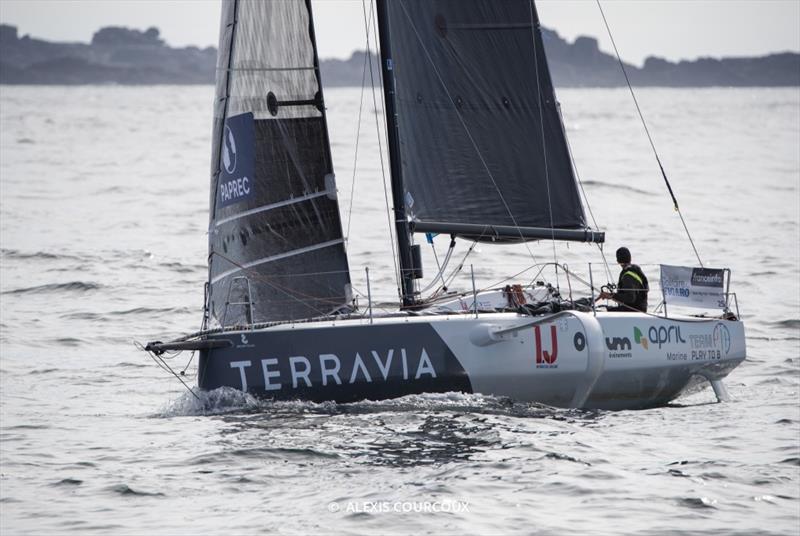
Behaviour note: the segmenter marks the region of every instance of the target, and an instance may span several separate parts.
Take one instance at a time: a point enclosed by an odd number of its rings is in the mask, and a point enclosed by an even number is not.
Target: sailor
[[[647,296],[649,287],[647,278],[639,266],[631,263],[631,254],[627,247],[620,247],[616,252],[616,259],[621,268],[616,292],[613,293],[602,291],[598,299],[610,299],[619,303],[619,307],[609,307],[608,311],[626,312],[647,311]]]

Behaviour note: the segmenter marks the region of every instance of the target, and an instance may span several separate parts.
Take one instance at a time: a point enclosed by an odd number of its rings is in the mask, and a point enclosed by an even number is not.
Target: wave
[[[800,319],[793,318],[791,319],[786,319],[770,323],[773,327],[784,328],[794,329],[796,330],[800,329]]]
[[[61,371],[61,369],[55,368],[48,368],[44,369],[36,369],[29,372],[28,374],[33,375],[44,374],[48,374]]]
[[[125,484],[117,484],[119,485],[109,486],[108,490],[119,494],[125,496],[164,496],[164,494],[160,492],[147,492],[135,490]]]
[[[628,193],[632,192],[643,195],[655,197],[657,194],[627,185],[614,184],[596,180],[585,180],[581,181],[584,186],[596,186],[602,188],[611,189],[621,191]]]
[[[687,497],[679,499],[679,504],[691,508],[697,509],[716,508],[717,501],[715,499],[711,499],[707,497]]]
[[[60,337],[62,338],[49,339],[57,346],[77,347],[82,345],[85,341],[81,339],[69,337]]]
[[[52,484],[54,486],[76,486],[80,485],[84,482],[79,479],[69,478],[65,478],[61,480]]]
[[[198,264],[193,264],[189,265],[178,262],[170,262],[166,263],[163,263],[159,266],[170,269],[170,271],[177,273],[193,273],[202,272],[207,270],[207,266]]]
[[[160,308],[138,307],[132,309],[108,312],[107,315],[116,316],[141,315],[149,315],[167,313],[188,313],[192,312],[192,309],[185,307],[172,307]]]
[[[2,294],[30,294],[49,293],[72,292],[84,293],[100,289],[102,285],[91,282],[74,281],[66,283],[53,283],[4,291]]]
[[[80,259],[80,257],[73,255],[52,253],[39,251],[30,253],[12,249],[0,248],[0,255],[8,259],[27,260],[73,260]]]

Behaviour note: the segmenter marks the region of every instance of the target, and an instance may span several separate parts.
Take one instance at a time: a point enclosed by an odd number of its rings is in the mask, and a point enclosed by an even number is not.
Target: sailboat
[[[644,408],[666,404],[699,381],[710,381],[719,399],[727,397],[722,379],[746,358],[744,325],[730,309],[730,288],[726,288],[718,315],[667,314],[666,305],[657,313],[605,311],[595,304],[597,290],[591,282],[583,299],[563,298],[552,287],[519,285],[451,294],[436,300],[424,300],[419,289],[423,273],[418,238],[435,233],[482,244],[522,244],[536,240],[603,243],[606,234],[588,225],[546,57],[537,12],[532,0],[376,0],[391,182],[399,303],[396,311],[377,313],[370,298],[365,306],[355,304],[339,210],[310,0],[223,0],[214,111],[208,263],[203,330],[179,339],[146,345],[153,354],[184,350],[199,351],[198,387],[203,390],[231,387],[263,398],[345,402],[447,392],[481,393],[562,407],[613,409]]]

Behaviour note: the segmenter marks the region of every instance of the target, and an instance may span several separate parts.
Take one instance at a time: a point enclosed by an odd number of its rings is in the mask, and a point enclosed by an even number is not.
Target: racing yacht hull
[[[666,405],[699,377],[714,382],[722,379],[746,357],[743,323],[731,320],[658,317],[641,313],[582,313],[569,311],[536,318],[510,313],[404,316],[277,325],[259,329],[220,332],[206,337],[220,347],[201,349],[197,383],[203,390],[229,386],[263,398],[345,402],[394,398],[412,394],[452,391],[502,396],[560,407],[608,409],[632,409]]]

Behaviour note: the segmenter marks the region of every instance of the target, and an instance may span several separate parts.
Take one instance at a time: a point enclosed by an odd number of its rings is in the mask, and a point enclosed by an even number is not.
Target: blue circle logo
[[[237,159],[236,145],[234,136],[230,128],[226,125],[224,128],[222,154],[222,162],[225,169],[228,174],[233,174],[236,169]]]

